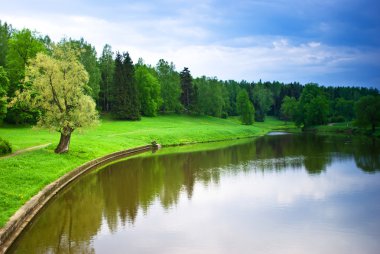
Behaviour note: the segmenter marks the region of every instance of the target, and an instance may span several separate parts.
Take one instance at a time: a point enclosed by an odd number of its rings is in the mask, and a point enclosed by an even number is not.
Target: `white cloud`
[[[83,38],[95,46],[99,55],[106,43],[110,44],[114,50],[129,51],[135,62],[140,56],[149,64],[155,65],[160,58],[175,62],[178,70],[188,66],[194,76],[216,76],[221,79],[232,79],[239,80],[244,79],[250,81],[261,79],[266,80],[277,80],[285,82],[299,81],[303,83],[312,81],[319,82],[318,77],[339,72],[349,72],[348,66],[359,63],[366,63],[371,62],[378,65],[374,59],[378,59],[380,55],[380,50],[368,52],[353,48],[325,45],[317,41],[311,41],[300,44],[293,43],[291,38],[275,36],[260,36],[232,37],[228,40],[218,41],[211,30],[202,25],[203,21],[212,22],[219,22],[217,14],[214,19],[206,20],[204,13],[208,12],[209,5],[204,5],[196,16],[197,9],[191,9],[178,17],[157,17],[136,19],[127,16],[124,21],[119,21],[91,16],[68,15],[52,13],[48,14],[32,13],[26,15],[21,11],[21,15],[4,13],[0,9],[0,16],[6,21],[12,24],[18,29],[25,27],[36,30],[51,37],[54,41],[58,41],[64,37],[70,37],[76,39]],[[146,5],[135,5],[134,8],[142,10],[146,9]],[[202,21],[198,22],[192,19],[192,14]]]

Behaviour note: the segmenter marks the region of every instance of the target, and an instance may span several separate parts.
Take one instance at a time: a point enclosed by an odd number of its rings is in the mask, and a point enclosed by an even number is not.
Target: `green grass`
[[[281,121],[268,117],[264,123],[256,123],[251,126],[241,125],[237,118],[222,119],[204,116],[199,117],[172,115],[168,115],[151,118],[144,118],[140,121],[133,122],[127,121],[117,121],[102,119],[99,126],[79,132],[75,131],[72,136],[70,148],[70,153],[58,155],[53,151],[59,140],[59,133],[27,127],[14,127],[8,126],[0,128],[0,137],[9,140],[13,147],[13,151],[24,149],[28,147],[49,143],[53,144],[45,148],[20,154],[16,156],[7,158],[0,158],[0,228],[4,225],[12,214],[34,195],[45,186],[76,167],[88,161],[113,152],[147,144],[154,140],[165,146],[233,139],[260,136],[272,130],[295,127],[291,125],[286,125]]]
[[[376,128],[375,133],[372,133],[372,131],[369,127],[365,128],[360,128],[355,125],[354,122],[342,122],[340,123],[334,123],[327,125],[314,126],[312,127],[307,128],[307,130],[314,131],[321,134],[345,135],[358,135],[376,137],[380,138],[380,128]]]

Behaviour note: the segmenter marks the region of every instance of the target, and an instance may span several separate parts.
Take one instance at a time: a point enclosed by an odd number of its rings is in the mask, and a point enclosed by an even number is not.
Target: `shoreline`
[[[6,242],[5,229],[8,233],[9,224],[24,206],[40,194],[41,191],[66,176],[73,174],[77,169],[106,157],[123,152],[132,150],[146,144],[150,144],[151,140],[156,140],[165,147],[172,147],[197,144],[202,143],[210,143],[224,141],[229,141],[261,137],[272,131],[285,130],[291,126],[284,126],[282,121],[271,119],[265,123],[259,123],[254,126],[243,126],[233,120],[222,120],[209,117],[202,117],[194,118],[186,117],[170,116],[153,119],[148,118],[143,122],[135,123],[131,123],[104,121],[101,126],[94,131],[86,133],[89,141],[83,142],[84,139],[77,141],[76,152],[67,155],[63,157],[51,156],[49,160],[45,161],[46,154],[51,154],[50,150],[43,149],[35,154],[20,158],[21,164],[11,164],[2,159],[2,163],[7,166],[15,165],[14,170],[9,172],[16,172],[8,178],[11,179],[17,177],[17,172],[18,168],[32,158],[44,162],[42,169],[34,164],[28,170],[33,173],[42,174],[47,173],[47,184],[25,201],[23,205],[16,207],[15,212],[8,218],[0,229],[0,254],[4,251]],[[30,129],[15,129],[14,133],[18,134],[19,145],[31,134]],[[123,136],[128,130],[129,135],[125,138],[107,139],[100,143],[96,142],[100,136],[108,137],[114,132]],[[61,171],[67,171],[63,175],[54,177],[54,173],[58,171],[50,171],[50,168],[61,163]],[[44,133],[35,139],[45,140],[50,139],[50,134]],[[127,150],[124,149],[126,141],[133,145]],[[71,169],[67,168],[70,164],[75,164],[73,160],[81,163],[72,166]],[[91,149],[88,149],[94,145],[98,146],[93,153]],[[186,128],[192,131],[180,132]],[[143,135],[136,139],[132,138],[137,135]],[[141,125],[140,129],[136,129],[136,125]],[[84,137],[84,136],[77,136],[78,140]],[[157,124],[162,127],[156,129]],[[152,126],[156,128],[152,133]],[[7,133],[12,136],[12,131]],[[172,133],[178,130],[174,136]],[[150,150],[152,145],[148,145]],[[7,248],[11,245],[7,243]],[[19,138],[25,136],[25,139]],[[110,158],[107,163],[111,162]]]
[[[262,137],[271,132],[283,131],[292,134],[298,133],[286,128],[284,129],[273,129],[259,135],[252,135],[244,137],[234,138],[230,138],[197,142],[177,143],[163,145],[157,144],[156,146],[152,145],[141,146],[128,149],[111,153],[89,161],[71,170],[51,183],[47,185],[35,195],[31,198],[13,214],[5,225],[0,230],[0,254],[5,253],[25,228],[45,205],[59,192],[73,182],[85,174],[112,162],[135,155],[163,147],[172,147],[220,142]],[[317,135],[326,135],[326,133],[318,132]],[[329,135],[335,135],[339,134],[330,132]]]
[[[35,195],[32,197],[11,216],[5,225],[0,230],[0,254],[6,253],[9,248],[26,227],[38,213],[56,194],[83,175],[95,169],[117,160],[126,158],[137,154],[164,147],[173,147],[200,144],[212,143],[237,140],[243,139],[256,138],[264,136],[268,133],[276,130],[271,130],[261,135],[255,135],[238,138],[230,138],[205,141],[163,145],[157,144],[157,146],[149,145],[137,147],[115,152],[89,161],[73,169],[46,186]]]
[[[19,235],[45,205],[59,192],[71,183],[83,175],[91,171],[92,170],[107,164],[117,159],[124,158],[152,150],[157,148],[151,145],[146,145],[112,153],[90,161],[70,171],[46,186],[30,199],[13,214],[4,227],[0,228],[0,254],[5,253]]]
[[[0,254],[5,253],[25,228],[45,205],[59,192],[81,176],[95,169],[117,160],[155,149],[155,147],[151,145],[147,145],[145,146],[137,147],[112,153],[87,162],[73,169],[46,186],[30,199],[13,214],[5,225],[0,230]],[[220,142],[261,137],[267,135],[269,132],[277,130],[271,130],[260,135],[255,135],[238,138],[232,138],[195,142],[162,145],[158,144],[156,149],[160,149],[162,147],[172,147]]]

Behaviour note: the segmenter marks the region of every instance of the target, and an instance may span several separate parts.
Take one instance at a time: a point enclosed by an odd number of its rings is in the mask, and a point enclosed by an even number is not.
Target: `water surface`
[[[9,253],[336,253],[380,253],[380,170],[380,145],[376,141],[364,139],[352,139],[344,137],[325,137],[309,135],[274,135],[227,146],[214,144],[163,149],[154,154],[146,154],[113,164],[84,176],[62,192],[42,211],[12,247]]]

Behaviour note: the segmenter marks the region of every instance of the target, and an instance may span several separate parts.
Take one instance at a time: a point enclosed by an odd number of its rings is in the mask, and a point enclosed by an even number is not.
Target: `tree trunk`
[[[58,145],[55,150],[55,153],[61,154],[69,151],[70,140],[71,136],[71,131],[70,133],[66,135],[62,133],[61,134],[60,141]]]

